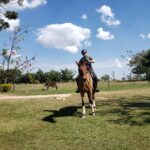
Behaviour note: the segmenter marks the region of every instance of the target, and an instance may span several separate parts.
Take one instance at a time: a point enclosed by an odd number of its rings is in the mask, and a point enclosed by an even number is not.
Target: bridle
[[[86,81],[88,79],[83,77],[85,77],[85,75],[86,77],[89,72],[86,65],[88,64],[83,64],[85,63],[79,65],[79,75],[82,80],[83,78],[83,81]],[[83,65],[82,70],[80,67]],[[86,70],[83,69],[84,66]]]

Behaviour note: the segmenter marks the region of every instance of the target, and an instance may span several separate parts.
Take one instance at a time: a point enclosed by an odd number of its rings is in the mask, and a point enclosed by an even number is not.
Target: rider
[[[87,61],[88,64],[87,64],[89,68],[89,70],[92,76],[93,80],[93,87],[95,92],[99,92],[99,90],[97,88],[98,79],[93,69],[92,64],[93,63],[95,63],[95,61],[92,57],[88,56],[87,51],[88,50],[83,49],[81,52],[81,54],[84,56],[80,59],[79,63],[86,61]],[[79,79],[79,75],[76,79],[76,80],[78,86]],[[79,92],[79,89],[77,89],[76,92]]]

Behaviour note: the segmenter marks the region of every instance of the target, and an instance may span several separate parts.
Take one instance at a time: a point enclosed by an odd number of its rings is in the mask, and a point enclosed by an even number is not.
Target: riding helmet
[[[81,54],[83,54],[87,53],[87,50],[83,49],[81,52]]]

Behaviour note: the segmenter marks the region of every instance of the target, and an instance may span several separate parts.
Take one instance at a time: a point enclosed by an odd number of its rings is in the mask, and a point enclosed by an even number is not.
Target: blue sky
[[[149,21],[150,13],[150,0],[102,0],[38,0],[29,1],[25,0],[25,7],[20,9],[15,7],[19,12],[20,26],[26,26],[30,27],[29,32],[25,37],[25,40],[21,43],[23,50],[19,52],[22,56],[25,55],[31,56],[36,55],[35,72],[39,67],[44,71],[48,71],[52,69],[68,68],[71,69],[76,70],[75,60],[79,60],[81,56],[80,52],[83,48],[87,49],[89,54],[97,61],[93,66],[99,78],[104,74],[111,74],[114,70],[116,78],[121,78],[123,74],[129,72],[125,63],[120,56],[126,53],[127,50],[131,50],[135,53],[141,50],[145,50],[150,48],[150,19]],[[3,43],[6,43],[8,34],[10,34],[10,31],[0,32],[0,48],[3,49]],[[10,6],[12,10],[15,6]]]

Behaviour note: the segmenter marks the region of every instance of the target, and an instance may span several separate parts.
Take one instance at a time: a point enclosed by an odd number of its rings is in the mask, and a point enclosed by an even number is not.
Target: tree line
[[[40,68],[36,73],[32,73],[28,72],[23,74],[19,69],[11,69],[10,68],[9,73],[2,69],[0,69],[0,84],[5,83],[5,75],[7,74],[8,79],[10,83],[36,83],[36,84],[40,83],[44,83],[50,81],[60,82],[64,82],[73,81],[74,79],[75,72],[71,70],[67,69],[61,69],[60,71],[52,70],[51,70],[47,72],[43,72]]]

